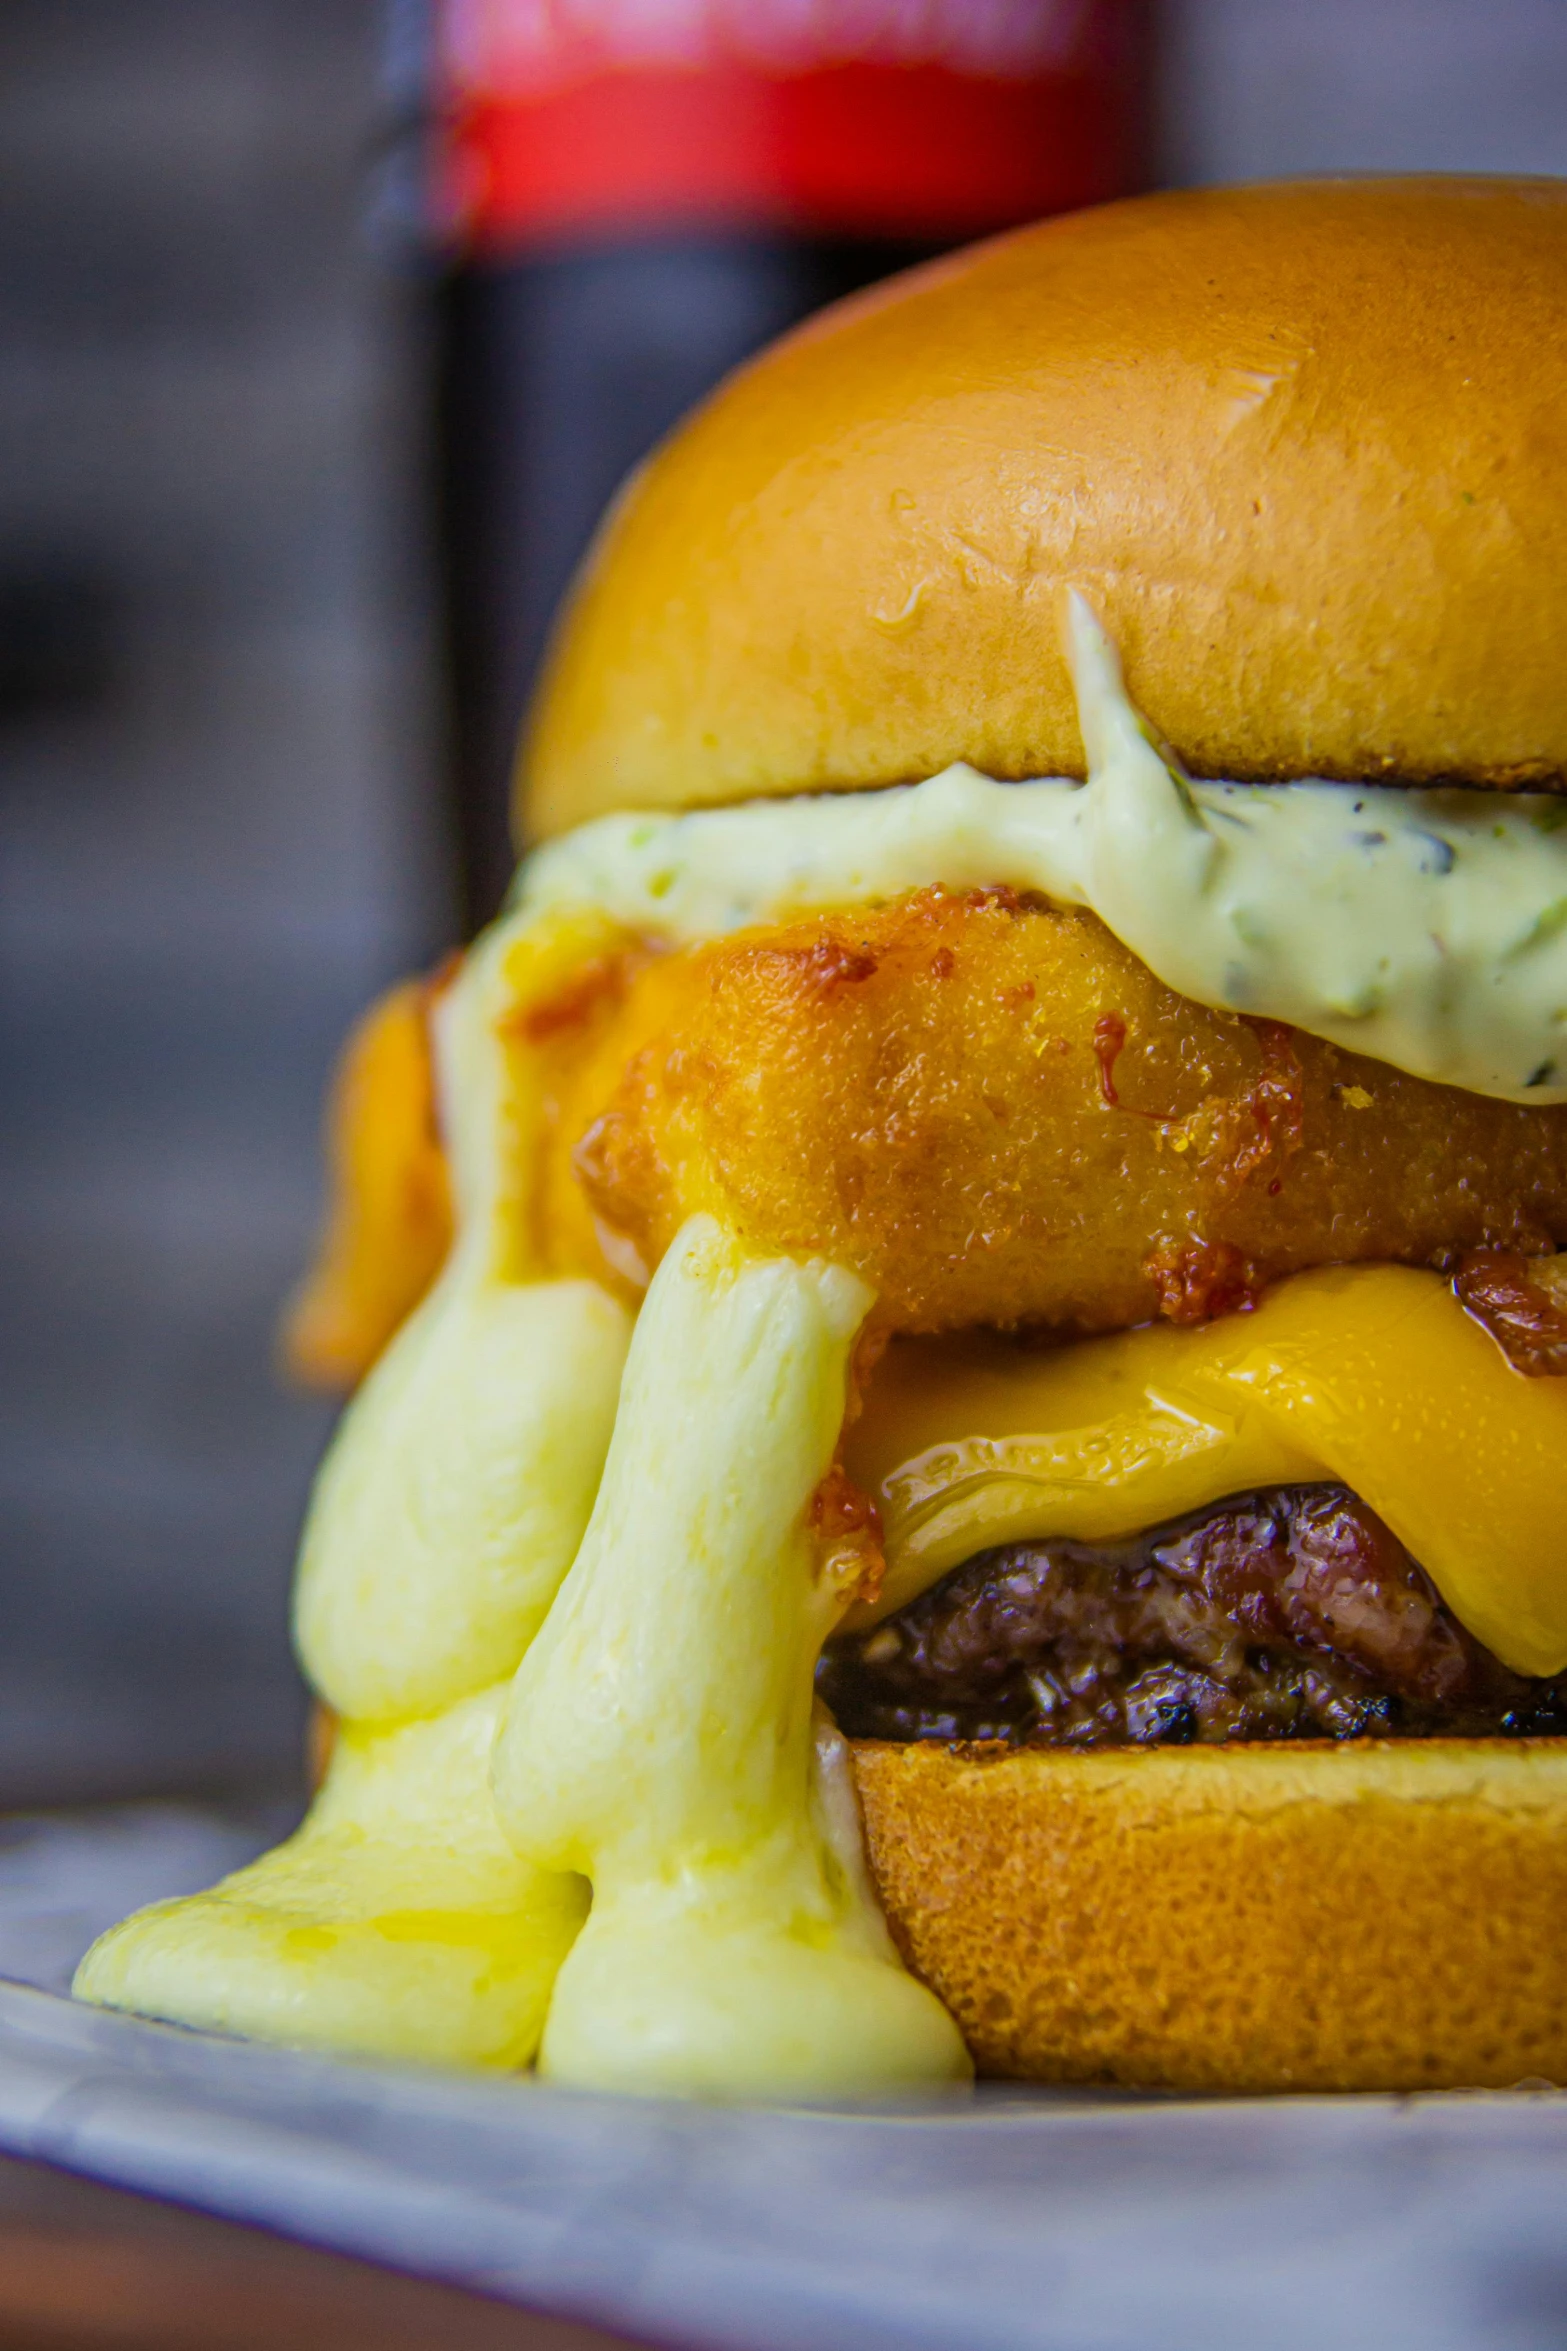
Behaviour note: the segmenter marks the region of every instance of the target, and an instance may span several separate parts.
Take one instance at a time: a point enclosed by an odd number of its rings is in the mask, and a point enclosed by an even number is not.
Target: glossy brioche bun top
[[[550,836],[612,809],[671,809],[920,778],[962,758],[995,777],[1083,773],[1083,753],[1057,629],[1061,590],[1082,587],[1121,646],[1133,695],[1195,773],[1249,780],[1319,777],[1567,787],[1567,184],[1430,178],[1316,182],[1160,195],[1051,221],[922,269],[827,312],[729,379],[627,485],[587,558],[559,630],[520,760],[517,818],[526,837]]]

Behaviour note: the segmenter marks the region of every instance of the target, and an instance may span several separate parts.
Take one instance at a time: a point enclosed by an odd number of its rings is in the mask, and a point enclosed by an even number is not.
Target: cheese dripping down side
[[[298,1644],[313,1685],[345,1719],[323,1789],[297,1836],[207,1894],[153,1907],[102,1937],[78,1973],[81,1997],[184,2023],[321,2046],[512,2067],[532,2060],[550,2014],[545,2065],[560,2078],[623,2087],[812,2096],[965,2081],[969,2062],[952,2019],[896,1958],[866,1873],[844,1742],[811,1711],[814,1659],[850,1595],[837,1555],[813,1535],[809,1505],[835,1454],[846,1405],[849,1354],[872,1294],[844,1268],[748,1259],[710,1222],[689,1228],[665,1259],[642,1310],[624,1392],[629,1316],[598,1284],[536,1279],[526,1209],[539,1100],[519,1019],[589,955],[601,932],[593,918],[500,926],[474,951],[439,1010],[438,1055],[458,1228],[446,1267],[350,1406],[318,1481],[304,1537],[297,1603]],[[509,1676],[547,1622],[538,1675],[512,1699],[502,1763],[507,1841],[489,1787],[490,1751]],[[587,1911],[591,1881],[595,1932],[553,2008],[554,1979]]]
[[[1499,1099],[1536,1104],[1567,1101],[1567,798],[1303,781],[1263,786],[1186,780],[1128,698],[1115,651],[1082,596],[1071,596],[1065,622],[1090,780],[998,783],[961,764],[914,786],[650,817],[624,814],[595,821],[536,852],[520,869],[514,903],[526,914],[592,904],[627,929],[688,944],[748,925],[886,899],[933,884],[959,889],[1004,884],[1089,908],[1167,984],[1204,1005],[1283,1021],[1419,1076]]]
[[[952,2019],[899,1964],[838,1806],[812,1791],[812,1670],[848,1594],[819,1559],[807,1518],[812,1495],[832,1462],[844,1416],[850,1348],[873,1298],[857,1277],[828,1263],[747,1260],[710,1217],[685,1226],[656,1271],[633,1341],[616,1431],[592,1523],[556,1604],[515,1679],[495,1757],[500,1819],[528,1859],[591,1878],[594,1907],[558,1978],[540,2058],[546,2073],[603,2088],[738,2093],[832,2093],[965,2077],[968,2062]]]
[[[458,1235],[440,1275],[349,1406],[317,1479],[303,1539],[295,1631],[307,1677],[344,1719],[324,1784],[303,1826],[286,1844],[204,1895],[153,1907],[101,1937],[77,1972],[79,1996],[163,2019],[300,2044],[507,2067],[529,2063],[538,2045],[555,1973],[588,1908],[585,1882],[520,1860],[500,1831],[489,1789],[490,1748],[507,1682],[567,1569],[587,1523],[612,1428],[631,1319],[596,1283],[535,1281],[517,1201],[539,1108],[525,1058],[506,1051],[504,1026],[520,995],[547,990],[585,951],[580,927],[553,923],[519,941],[494,932],[475,948],[440,1005],[436,1044]]]

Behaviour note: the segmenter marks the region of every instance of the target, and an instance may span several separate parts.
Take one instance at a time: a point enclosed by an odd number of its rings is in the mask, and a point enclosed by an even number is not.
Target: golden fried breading
[[[707,1209],[764,1253],[826,1254],[874,1284],[891,1327],[930,1331],[990,1323],[1102,1332],[1164,1313],[1190,1321],[1238,1303],[1265,1280],[1320,1263],[1359,1260],[1434,1261],[1482,1245],[1536,1252],[1567,1239],[1567,1108],[1524,1109],[1421,1081],[1276,1025],[1208,1010],[1167,989],[1092,916],[994,890],[959,896],[931,888],[884,907],[763,928],[672,956],[627,959],[540,1049],[554,1054],[553,1133],[539,1192],[545,1250],[559,1269],[603,1268],[591,1216],[629,1239],[651,1267],[688,1214]]]
[[[286,1368],[306,1385],[347,1388],[361,1378],[434,1278],[450,1244],[452,1213],[446,1163],[438,1133],[427,1019],[431,982],[409,981],[388,992],[360,1021],[345,1047],[335,1076],[326,1124],[332,1195],[315,1262],[288,1310],[280,1340]]]

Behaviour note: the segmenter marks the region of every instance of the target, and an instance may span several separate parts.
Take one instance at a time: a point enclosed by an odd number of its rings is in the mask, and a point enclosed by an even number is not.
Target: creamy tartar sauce
[[[1086,784],[1055,778],[1001,784],[960,763],[917,785],[757,802],[672,816],[617,815],[593,822],[534,853],[521,867],[512,902],[525,918],[566,907],[595,907],[630,928],[685,944],[792,915],[885,900],[918,887],[1004,884],[1089,908],[1167,984],[1207,1006],[1278,1019],[1429,1080],[1520,1103],[1567,1102],[1567,799],[1469,789],[1417,790],[1310,780],[1266,786],[1188,780],[1128,699],[1116,651],[1083,597],[1068,599],[1066,633],[1089,772]]]

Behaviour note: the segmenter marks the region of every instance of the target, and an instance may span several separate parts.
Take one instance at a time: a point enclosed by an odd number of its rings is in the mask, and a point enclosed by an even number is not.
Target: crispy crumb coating
[[[362,1377],[434,1279],[451,1242],[452,1212],[447,1166],[438,1130],[427,1015],[431,993],[445,975],[402,983],[370,1008],[345,1045],[333,1083],[327,1118],[330,1206],[311,1271],[290,1303],[280,1335],[286,1370],[304,1384],[330,1389],[351,1387]]]
[[[688,1214],[710,1210],[763,1253],[826,1254],[874,1284],[890,1327],[930,1332],[986,1323],[1103,1332],[1165,1313],[1187,1321],[1240,1304],[1265,1281],[1321,1263],[1362,1260],[1437,1262],[1482,1245],[1536,1253],[1567,1239],[1567,1108],[1525,1109],[1427,1083],[1277,1025],[1208,1010],[1166,988],[1091,915],[994,890],[957,895],[930,888],[884,906],[760,929],[679,954],[614,959],[541,1046],[553,1058],[551,1135],[538,1194],[543,1250],[558,1268],[604,1270],[599,1238],[608,1227],[653,1266]]]

